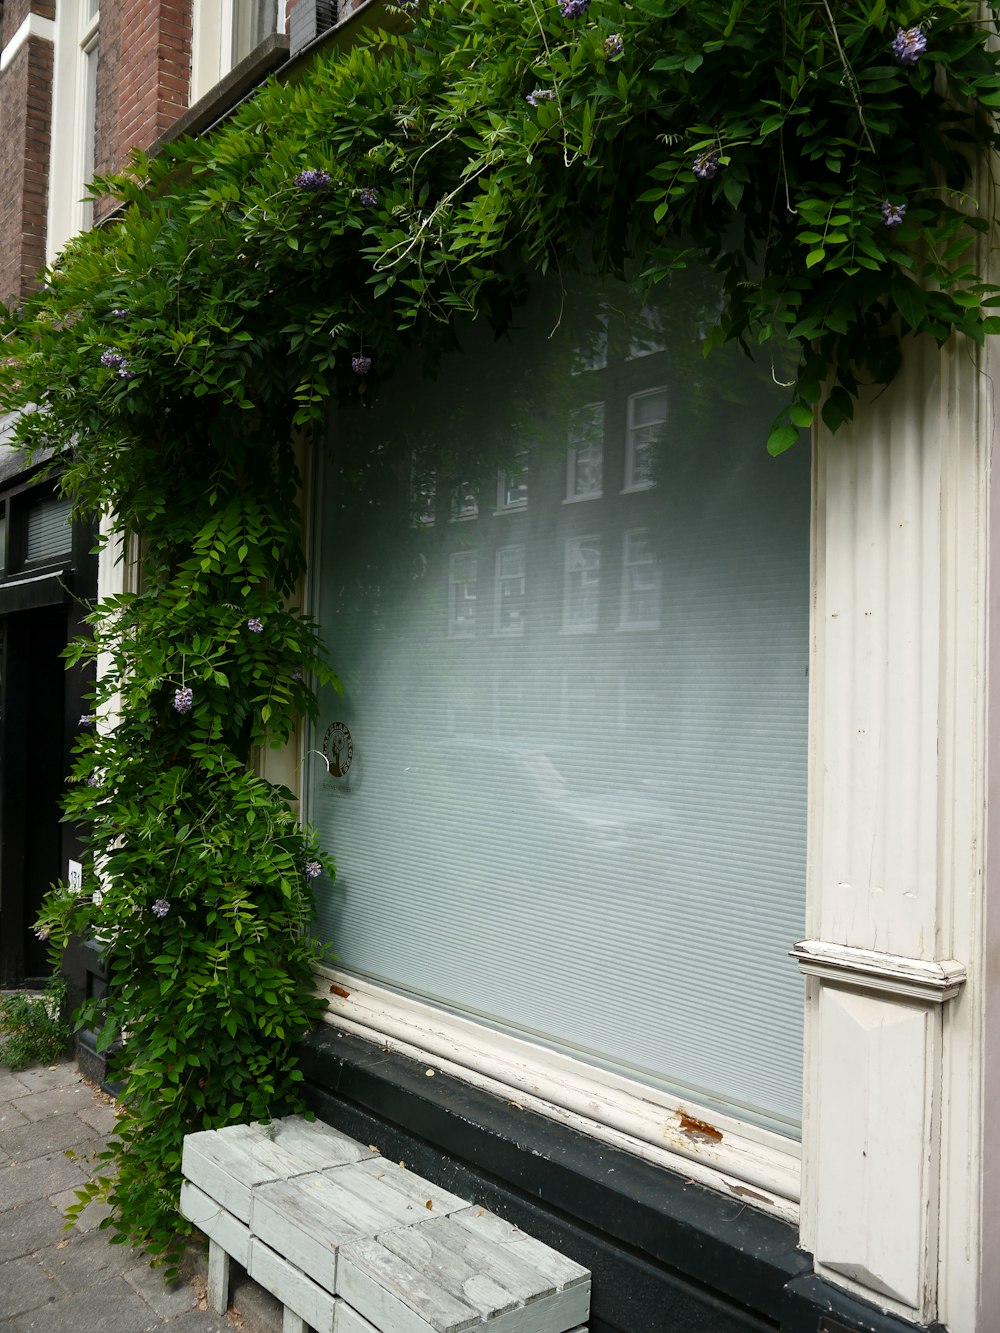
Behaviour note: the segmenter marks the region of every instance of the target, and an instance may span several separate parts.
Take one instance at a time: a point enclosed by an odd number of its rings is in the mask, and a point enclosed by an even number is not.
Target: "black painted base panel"
[[[424,1065],[327,1026],[308,1037],[300,1049],[311,1104],[318,1116],[438,1184],[487,1207],[590,1269],[593,1275],[591,1333],[906,1333],[916,1333],[918,1327],[845,1294],[813,1274],[810,1256],[797,1249],[797,1229],[733,1200],[439,1072],[429,1078]]]

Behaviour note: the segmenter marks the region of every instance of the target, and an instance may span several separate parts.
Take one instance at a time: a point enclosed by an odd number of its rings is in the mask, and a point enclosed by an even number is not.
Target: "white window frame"
[[[469,639],[476,637],[477,621],[476,615],[478,596],[478,552],[474,549],[453,552],[449,558],[448,627],[448,639]],[[464,622],[460,625],[458,619],[460,588],[463,607],[467,607],[471,602],[472,612],[471,621],[467,627]],[[463,576],[457,578],[456,569],[459,561],[471,561],[473,577]],[[474,589],[473,595],[470,599],[464,590],[471,586]]]
[[[452,487],[449,501],[451,522],[463,522],[477,519],[479,515],[479,503],[476,489],[471,482],[464,480]]]
[[[684,1100],[665,1092],[395,992],[336,967],[317,966],[317,993],[329,1002],[325,1020],[334,1026],[477,1086],[522,1109],[532,1110],[732,1198],[736,1206],[749,1204],[794,1224],[798,1224],[801,1150],[798,1141],[722,1114],[700,1109],[695,1100]]]
[[[500,514],[525,510],[528,503],[527,450],[517,452],[512,465],[498,469],[497,484],[497,500],[495,514]],[[523,485],[516,488],[511,485],[516,474],[523,478]],[[514,499],[510,498],[511,492],[516,489],[524,494],[516,494]]]
[[[54,41],[52,119],[46,240],[46,260],[51,265],[70,238],[93,225],[93,201],[85,196],[84,187],[93,176],[95,169],[97,79],[100,9],[98,0],[88,0],[87,4],[59,4],[55,22],[38,20],[48,24],[43,33]]]
[[[207,94],[238,62],[233,59],[236,30],[245,0],[193,0],[192,15],[192,53],[190,99],[192,105]],[[275,31],[281,33],[286,30],[285,0],[278,0]]]
[[[562,632],[566,634],[588,634],[597,632],[600,621],[600,596],[602,543],[600,534],[586,534],[567,538],[564,545],[564,563],[562,617]],[[572,552],[574,548],[579,549],[589,545],[598,551],[598,562],[596,566],[596,608],[592,623],[576,623],[571,614],[571,608],[574,600],[573,577],[578,571],[574,566]]]
[[[668,419],[669,405],[666,387],[662,385],[630,395],[628,400],[627,423],[625,478],[623,493],[631,493],[651,489],[656,485],[655,479],[636,479],[636,448],[638,432],[649,429],[651,425],[665,424]],[[638,425],[635,420],[636,406],[641,400],[661,396],[664,400],[664,415],[655,422]]]
[[[661,621],[659,599],[662,589],[662,584],[660,567],[654,550],[650,559],[638,560],[630,559],[630,545],[635,538],[651,539],[651,529],[643,527],[626,531],[622,539],[622,581],[619,628],[623,630],[646,631],[659,629]],[[657,605],[656,615],[650,619],[635,618],[630,613],[632,591],[630,571],[647,566],[653,570]]]
[[[577,503],[601,498],[603,494],[604,468],[604,446],[606,435],[606,405],[604,401],[596,401],[583,404],[571,410],[569,417],[566,476],[566,492],[564,503]],[[585,490],[578,489],[578,461],[584,449],[599,451],[600,463],[600,482],[597,487]],[[600,441],[595,437],[581,446],[579,433],[575,429],[575,424],[586,419],[584,414],[593,413],[595,409],[600,409]]]
[[[494,588],[494,622],[493,631],[496,636],[508,638],[522,637],[524,632],[524,604],[526,581],[527,552],[524,544],[513,544],[498,548],[495,557]],[[503,600],[502,589],[504,585],[519,580],[520,584],[521,610],[519,624],[511,626],[501,626],[501,615],[503,608]],[[503,559],[515,551],[520,554],[521,567],[520,574],[506,574],[502,572]]]

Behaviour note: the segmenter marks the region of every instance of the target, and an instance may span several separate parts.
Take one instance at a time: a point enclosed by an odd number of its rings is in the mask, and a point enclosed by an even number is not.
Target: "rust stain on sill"
[[[685,1135],[692,1139],[703,1142],[712,1142],[717,1143],[723,1141],[723,1133],[708,1123],[688,1115],[682,1110],[678,1110],[677,1114],[680,1128]]]
[[[745,1186],[728,1184],[728,1187],[733,1194],[745,1199],[770,1205],[774,1202],[772,1198],[755,1191]]]
[[[345,999],[350,997],[350,991],[336,984],[331,984],[329,988],[329,992]]]

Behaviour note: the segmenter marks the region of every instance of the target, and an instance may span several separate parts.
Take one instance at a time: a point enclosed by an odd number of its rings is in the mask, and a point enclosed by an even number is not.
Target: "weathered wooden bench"
[[[181,1213],[209,1237],[209,1303],[220,1314],[227,1309],[230,1260],[234,1259],[284,1306],[282,1333],[452,1333],[485,1328],[491,1333],[585,1333],[590,1301],[589,1271],[493,1214],[434,1185],[321,1122],[291,1117],[264,1125],[240,1125],[185,1137]]]

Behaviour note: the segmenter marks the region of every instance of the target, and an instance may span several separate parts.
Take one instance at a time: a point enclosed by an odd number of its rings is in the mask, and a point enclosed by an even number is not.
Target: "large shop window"
[[[344,969],[691,1101],[794,1136],[801,1116],[801,988],[786,949],[804,930],[810,490],[807,441],[776,461],[763,448],[776,397],[771,368],[736,353],[703,359],[698,342],[718,304],[704,275],[684,274],[643,303],[623,284],[537,292],[503,340],[474,327],[434,380],[398,375],[373,407],[338,413],[324,457],[316,507],[316,610],[345,693],[323,697],[315,747],[335,721],[353,733],[354,765],[342,778],[313,771],[308,812],[338,865],[337,882],[320,886],[319,930]]]

